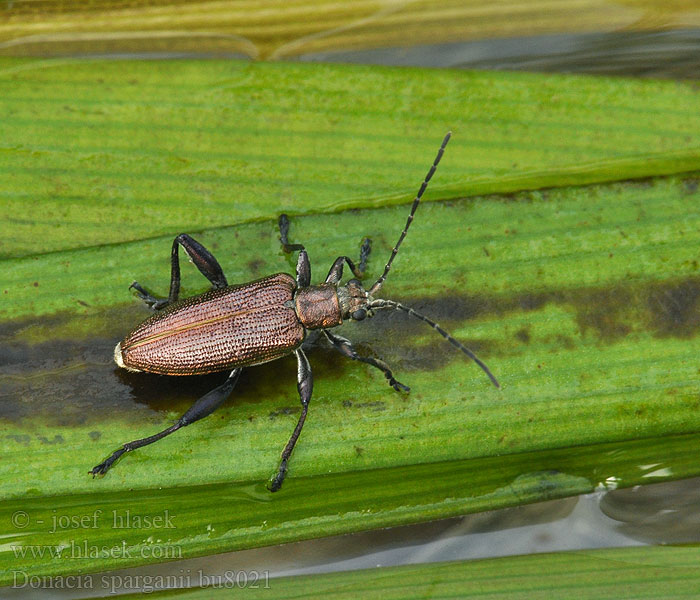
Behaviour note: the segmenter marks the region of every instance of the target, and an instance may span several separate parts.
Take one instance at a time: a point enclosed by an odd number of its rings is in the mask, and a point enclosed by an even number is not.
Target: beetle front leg
[[[302,244],[291,244],[288,242],[289,220],[286,214],[281,214],[278,221],[278,225],[280,232],[280,239],[284,253],[290,253],[295,251],[299,251],[296,270],[297,277],[296,277],[298,288],[309,287],[311,280],[311,273],[310,264],[307,252]]]
[[[181,428],[197,421],[211,414],[225,401],[232,391],[243,368],[239,368],[232,371],[225,383],[211,391],[196,401],[189,410],[185,412],[175,424],[152,436],[133,441],[125,444],[108,458],[87,473],[94,475],[103,475],[108,471],[115,461],[125,453],[153,443],[167,436]]]
[[[344,265],[346,262],[356,278],[361,279],[364,275],[366,268],[369,255],[371,251],[371,240],[368,238],[364,238],[361,248],[359,264],[356,266],[352,260],[346,256],[342,256],[337,258],[330,269],[325,282],[336,284],[340,282],[342,278]]]
[[[279,491],[286,476],[288,461],[303,427],[307,415],[308,407],[311,398],[313,387],[313,379],[311,369],[307,358],[301,349],[295,351],[298,363],[298,389],[302,406],[302,411],[297,425],[281,455],[281,459],[278,471],[271,481],[268,489],[272,492]]]
[[[394,390],[398,391],[409,392],[410,388],[398,381],[394,378],[392,372],[388,366],[384,361],[367,357],[363,357],[357,354],[350,341],[343,337],[335,335],[327,330],[323,330],[323,332],[334,348],[347,357],[373,366],[381,370]]]
[[[284,252],[287,253],[304,250],[304,246],[301,244],[289,244],[288,237],[290,222],[288,216],[284,213],[280,215],[278,222],[278,226],[280,233],[280,240]]]
[[[135,289],[143,301],[155,310],[161,309],[177,301],[179,295],[180,285],[179,246],[183,247],[190,259],[198,269],[209,281],[215,289],[226,287],[228,283],[221,267],[215,257],[201,244],[187,234],[182,233],[174,239],[171,252],[171,280],[168,298],[155,298],[136,282],[133,282],[130,287]]]

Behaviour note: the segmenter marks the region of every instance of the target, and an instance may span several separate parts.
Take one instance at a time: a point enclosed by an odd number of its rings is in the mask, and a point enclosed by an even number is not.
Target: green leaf
[[[191,575],[193,590],[157,592],[150,597],[189,600],[238,597],[244,587],[247,597],[284,599],[301,598],[353,598],[382,599],[395,598],[438,599],[442,598],[495,599],[569,598],[599,600],[638,597],[653,599],[668,598],[670,588],[673,597],[694,596],[700,584],[700,572],[697,568],[700,550],[697,546],[682,547],[665,546],[620,548],[520,556],[472,561],[425,564],[294,577],[266,578],[264,572],[237,572],[229,579],[213,582],[209,588],[196,589],[199,584],[197,576]],[[152,583],[156,588],[164,584],[154,576]],[[130,594],[125,599],[138,597]]]
[[[3,433],[0,455],[2,546],[0,582],[12,582],[12,569],[42,575],[94,571],[442,517],[612,487],[697,475],[698,398],[698,175],[688,174],[576,187],[570,184],[699,170],[695,90],[686,85],[599,79],[316,66],[215,63],[112,63],[80,63],[43,70],[21,61],[3,72],[15,82],[4,115],[14,136],[3,191],[38,199],[33,212],[5,206],[0,238],[10,245],[0,263]],[[385,313],[341,329],[364,353],[383,357],[412,393],[396,394],[377,370],[348,361],[318,343],[308,354],[316,377],[311,409],[282,491],[272,496],[264,489],[299,413],[292,358],[246,370],[230,401],[206,420],[125,457],[104,478],[92,480],[86,472],[121,444],[165,428],[197,398],[219,384],[222,376],[174,378],[124,373],[112,364],[113,345],[150,312],[126,290],[134,278],[157,293],[167,292],[171,238],[184,228],[213,250],[232,283],[294,268],[294,258],[281,253],[275,221],[280,210],[309,216],[292,218],[291,239],[306,244],[318,282],[338,255],[357,256],[364,235],[374,240],[369,273],[378,276],[406,220],[407,206],[390,206],[414,195],[448,125],[455,134],[429,192],[432,202],[422,205],[382,292],[433,317],[485,360],[504,386],[496,391],[482,372],[424,324],[401,313]],[[193,81],[190,93],[209,110],[183,112],[177,126],[192,137],[180,153],[202,161],[189,178],[176,161],[147,162],[150,141],[166,138],[132,126],[139,105],[144,125],[157,122],[150,111],[171,104],[179,86],[162,84],[179,73]],[[73,101],[111,115],[112,136],[106,136],[102,117],[81,129],[51,127],[48,104],[37,103],[33,120],[21,110],[16,89],[43,99],[62,77]],[[204,165],[227,165],[261,141],[255,163],[265,167],[243,177],[241,195],[212,190],[212,203],[182,200],[201,183]],[[215,81],[248,99],[247,115],[267,114],[266,122],[237,118],[235,145],[225,144]],[[133,516],[172,517],[173,527],[116,527],[113,518],[128,508]],[[326,110],[378,89],[377,97],[334,123]],[[399,98],[420,98],[414,113],[380,105],[394,85]],[[104,146],[102,167],[75,169],[82,149]],[[290,89],[315,89],[315,103],[284,103],[283,80]],[[557,183],[561,188],[458,199],[469,194]],[[207,288],[194,268],[183,268],[185,296]],[[116,83],[128,73],[152,74],[154,84],[137,77],[130,97]],[[226,72],[252,74],[243,91],[221,79]],[[101,205],[93,203],[107,180],[124,185]],[[274,126],[273,108],[284,113],[285,130]],[[472,102],[471,90],[490,96],[490,104]],[[557,118],[542,108],[560,98]],[[51,214],[51,201],[75,216]],[[84,543],[93,556],[70,555]],[[305,132],[289,146],[289,130]],[[110,86],[79,84],[103,78]],[[51,220],[65,223],[64,231],[52,229]],[[538,97],[532,104],[505,101]],[[311,126],[325,121],[323,136]],[[91,122],[86,112],[74,124]]]
[[[445,161],[426,198],[452,199],[467,195],[596,182],[688,171],[700,165],[700,141],[691,133],[700,129],[697,92],[690,84],[534,75],[325,65],[247,63],[231,61],[83,61],[55,62],[0,59],[0,118],[4,128],[0,144],[0,222],[4,223],[0,255],[10,257],[99,245],[276,218],[280,213],[313,214],[409,202],[447,129],[455,132]]]

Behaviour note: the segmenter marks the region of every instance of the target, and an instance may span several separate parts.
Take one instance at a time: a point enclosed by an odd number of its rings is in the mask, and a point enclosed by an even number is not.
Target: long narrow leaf
[[[156,85],[132,84],[152,98],[111,103],[84,82],[115,81],[142,68],[131,63],[81,63],[44,70],[23,62],[2,72],[27,93],[43,98],[40,88],[63,77],[77,104],[101,113],[52,126],[45,105],[35,122],[17,99],[4,122],[13,133],[2,193],[36,199],[34,212],[7,205],[0,238],[9,247],[0,263],[0,293],[3,437],[0,442],[2,581],[11,584],[13,569],[34,574],[85,572],[423,520],[616,486],[697,474],[698,399],[698,175],[693,173],[577,187],[571,184],[699,170],[696,95],[690,86],[567,77],[481,75],[285,65],[193,64],[185,62],[155,64]],[[126,288],[135,279],[161,295],[168,289],[171,237],[185,228],[215,253],[232,283],[280,271],[294,272],[294,258],[281,252],[275,220],[281,209],[292,213],[291,239],[306,244],[318,282],[338,255],[357,256],[364,235],[374,241],[367,281],[380,274],[407,216],[407,206],[383,206],[412,198],[448,125],[456,135],[435,178],[431,202],[422,205],[382,292],[435,318],[485,360],[504,386],[498,392],[476,366],[422,323],[401,313],[385,313],[340,329],[365,354],[383,357],[412,391],[406,396],[389,389],[381,372],[347,360],[312,339],[309,355],[316,380],[311,410],[282,491],[272,496],[264,487],[299,416],[294,360],[285,359],[246,371],[231,399],[211,417],[124,458],[103,478],[93,480],[86,472],[122,443],[164,429],[196,399],[220,383],[221,376],[172,378],[126,373],[112,364],[113,345],[150,312]],[[306,143],[292,146],[271,115],[254,127],[239,119],[237,144],[225,147],[213,81],[223,82],[223,72],[256,75],[242,94],[253,103],[271,93],[270,106],[286,98],[272,82],[316,82],[315,104],[288,103],[283,122]],[[129,144],[163,138],[157,128],[145,132],[156,106],[169,106],[164,76],[174,76],[177,64],[214,109],[188,112],[177,123],[192,136],[182,155],[201,153],[194,173],[182,172],[174,147],[157,168]],[[341,125],[326,113],[353,73],[364,92],[399,82],[434,94],[400,115],[423,133],[408,139],[388,110],[372,112],[369,100],[355,120],[363,135],[353,138],[350,116]],[[264,169],[251,173],[251,162],[236,167],[243,186],[240,196],[215,188],[185,203],[181,186],[228,180],[200,170],[231,163],[228,153],[254,147],[262,130],[267,139],[257,147]],[[114,527],[114,510],[173,519],[174,527]],[[529,114],[540,125],[527,136],[521,103],[507,103],[507,90],[531,98],[544,90]],[[493,192],[560,182],[558,189],[457,199],[479,190]],[[183,267],[185,296],[207,289],[194,268]],[[502,104],[470,104],[468,90],[478,90]],[[559,115],[535,110],[560,98]],[[98,550],[86,557],[69,553],[82,544]],[[143,106],[143,132],[132,123],[137,106]],[[113,136],[104,136],[104,114],[112,114]],[[565,134],[571,122],[583,133],[573,139]],[[112,190],[101,206],[93,201],[104,190]],[[310,126],[324,121],[325,136]],[[495,123],[495,107],[508,113]],[[127,556],[110,551],[123,545]]]
[[[0,59],[0,176],[3,182],[0,192],[0,256],[17,256],[141,239],[277,217],[282,210],[297,215],[409,202],[447,129],[455,132],[447,156],[426,198],[431,199],[644,177],[693,170],[700,164],[700,114],[696,90],[690,84],[534,75],[319,65],[246,63],[234,61],[41,61]]]

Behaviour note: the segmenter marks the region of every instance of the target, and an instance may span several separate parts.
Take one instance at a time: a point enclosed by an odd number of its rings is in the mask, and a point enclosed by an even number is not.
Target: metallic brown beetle
[[[358,279],[352,279],[345,285],[340,285],[345,263],[357,278],[363,276],[370,250],[369,239],[363,241],[358,267],[347,256],[337,257],[324,283],[311,286],[308,254],[301,244],[288,244],[289,221],[285,214],[279,218],[280,238],[285,252],[299,251],[296,279],[283,272],[248,283],[229,286],[220,265],[210,252],[187,234],[178,234],[173,243],[171,257],[171,281],[169,298],[157,299],[135,282],[130,286],[136,289],[141,298],[157,312],[126,336],[115,348],[114,357],[118,365],[129,370],[171,375],[202,374],[232,369],[227,381],[201,398],[172,426],[152,436],[127,443],[90,471],[93,476],[105,473],[122,454],[154,442],[212,413],[230,394],[243,368],[265,363],[295,352],[298,363],[298,387],[302,410],[297,426],[282,453],[279,468],[268,486],[271,491],[279,490],[286,475],[288,461],[305,421],[313,386],[312,372],[302,346],[308,330],[320,330],[336,349],[349,358],[369,364],[381,370],[395,390],[408,392],[409,388],[396,380],[388,366],[381,360],[359,356],[349,340],[327,331],[349,319],[360,321],[373,315],[375,310],[386,308],[401,310],[425,322],[477,363],[498,388],[498,382],[483,362],[433,321],[400,303],[373,297],[381,288],[409,228],[421,198],[438,165],[450,136],[448,132],[414,201],[405,226],[380,278],[366,291]],[[178,302],[180,286],[179,246],[183,247],[192,261],[213,286],[211,291]]]

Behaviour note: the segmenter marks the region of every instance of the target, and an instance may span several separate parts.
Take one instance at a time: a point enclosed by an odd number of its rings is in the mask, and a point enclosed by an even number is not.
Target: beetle
[[[337,257],[323,284],[311,286],[310,263],[304,246],[288,242],[289,220],[283,213],[279,219],[280,240],[285,252],[299,252],[295,278],[286,273],[278,273],[245,284],[229,285],[219,263],[205,247],[187,234],[179,234],[172,243],[170,289],[168,298],[155,298],[135,281],[130,287],[156,312],[132,331],[114,349],[114,359],[118,366],[131,371],[173,375],[204,374],[232,369],[224,383],[197,400],[173,425],[152,436],[126,443],[88,473],[94,475],[104,475],[118,458],[130,451],[153,443],[188,425],[209,415],[225,401],[232,391],[243,368],[269,362],[294,353],[297,359],[297,385],[302,409],[296,427],[282,452],[278,469],[269,482],[268,489],[273,492],[280,489],[287,473],[289,460],[306,419],[313,388],[312,371],[302,347],[308,330],[320,330],[333,347],[348,358],[368,364],[382,371],[391,387],[398,391],[408,392],[409,388],[395,379],[385,361],[359,355],[349,340],[330,331],[347,320],[362,321],[381,309],[400,310],[430,325],[444,338],[478,364],[497,388],[499,383],[484,363],[470,350],[429,318],[398,302],[374,297],[382,286],[411,224],[422,197],[441,159],[452,133],[448,132],[414,200],[404,228],[381,275],[369,289],[365,289],[359,279],[363,276],[370,250],[370,239],[363,240],[358,266],[347,256]],[[180,286],[179,246],[212,285],[212,289],[202,294],[178,301]],[[355,277],[340,285],[345,264]]]

